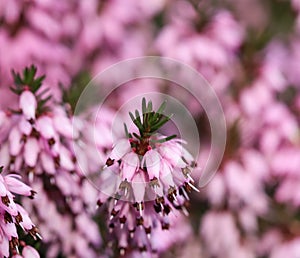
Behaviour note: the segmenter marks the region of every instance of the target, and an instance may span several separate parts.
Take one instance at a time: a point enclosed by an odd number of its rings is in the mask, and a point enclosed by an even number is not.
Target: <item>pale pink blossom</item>
[[[20,108],[22,111],[26,119],[34,119],[37,106],[37,103],[36,98],[33,93],[28,90],[25,90],[20,96]]]

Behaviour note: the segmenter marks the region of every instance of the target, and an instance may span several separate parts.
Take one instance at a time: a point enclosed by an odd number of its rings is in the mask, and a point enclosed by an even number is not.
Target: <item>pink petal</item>
[[[40,256],[38,252],[32,247],[27,245],[27,246],[24,247],[22,253],[23,257],[26,258],[40,258]]]
[[[27,212],[21,205],[17,204],[16,205],[17,211],[20,212],[21,215],[23,220],[24,221],[20,222],[21,226],[26,230],[31,230],[34,225],[29,217],[29,216]]]
[[[32,194],[32,188],[22,182],[14,177],[14,175],[8,175],[6,176],[5,177],[5,182],[8,188],[8,190],[14,193],[27,196],[31,196]]]
[[[141,203],[143,200],[144,202],[145,191],[146,185],[145,181],[141,175],[141,173],[136,173],[132,180],[132,184],[133,192],[135,199],[136,202]]]
[[[168,160],[172,166],[177,167],[183,168],[186,167],[187,164],[181,159],[182,154],[181,152],[183,147],[180,147],[182,146],[175,144],[177,145],[166,143],[165,144],[159,147],[159,152],[162,156],[164,158]]]
[[[70,151],[66,148],[64,146],[60,146],[60,152],[59,150],[60,158],[60,165],[67,170],[69,170],[70,171],[75,169],[74,164],[72,160]]]
[[[2,233],[2,229],[0,233],[1,234],[0,249],[1,251],[0,252],[3,257],[9,257],[9,241],[5,235],[4,237],[3,231]]]
[[[62,135],[68,138],[73,138],[73,127],[70,119],[64,116],[60,115],[54,117],[54,125],[56,130]]]
[[[127,153],[131,150],[131,147],[128,139],[122,139],[117,142],[112,151],[110,157],[112,159],[119,160]]]
[[[162,182],[166,187],[173,186],[175,185],[173,179],[172,171],[170,166],[168,162],[164,160],[162,160],[161,165],[160,175],[160,179]]]
[[[1,145],[0,152],[0,164],[5,167],[9,165],[10,160],[10,156],[8,143],[3,143],[5,144]]]
[[[31,167],[35,167],[40,149],[39,144],[37,139],[31,137],[29,138],[28,138],[24,147],[24,159],[26,164]]]
[[[10,155],[15,156],[17,156],[19,153],[23,145],[21,139],[21,135],[20,131],[16,128],[13,128],[10,133],[9,138],[10,146]]]
[[[22,118],[19,124],[19,128],[20,132],[21,132],[26,135],[28,136],[28,134],[29,136],[32,130],[32,125],[27,121],[29,120],[27,120],[22,117]]]
[[[13,197],[11,193],[9,192],[7,192],[7,196],[8,196],[10,202],[9,202],[8,206],[6,205],[1,201],[0,202],[0,207],[6,211],[13,216],[16,216],[18,213],[17,209],[16,204],[13,200]]]
[[[55,137],[55,132],[53,127],[52,120],[50,117],[46,116],[42,116],[36,121],[36,125],[37,129],[45,139],[50,139]]]
[[[24,257],[18,254],[15,255],[13,255],[12,258],[22,258]]]
[[[10,237],[14,237],[18,238],[18,236],[15,224],[13,223],[1,223],[1,227],[3,231],[4,231],[6,235]]]
[[[161,157],[159,153],[157,151],[153,150],[148,150],[150,151],[147,151],[143,158],[142,163],[143,165],[147,167],[147,171],[150,179],[153,179],[154,177],[159,178],[160,167]]]
[[[53,157],[46,153],[47,152],[42,152],[40,156],[41,160],[41,162],[42,166],[46,173],[47,172],[49,174],[55,174],[56,171],[54,162]]]
[[[0,112],[0,129],[2,127],[7,119],[6,120],[6,116],[5,111],[4,113],[1,109]]]
[[[123,173],[122,178],[123,180],[128,179],[126,180],[131,181],[133,177],[139,166],[139,158],[137,154],[133,152],[129,152],[131,153],[128,153],[123,157],[122,162],[123,167],[122,172]]]
[[[20,96],[20,100],[19,105],[26,119],[35,119],[35,113],[37,106],[37,102],[35,97],[33,93],[29,91],[24,91]]]
[[[0,175],[0,196],[6,196],[7,191],[6,187],[4,183],[4,177],[3,179],[2,175]]]

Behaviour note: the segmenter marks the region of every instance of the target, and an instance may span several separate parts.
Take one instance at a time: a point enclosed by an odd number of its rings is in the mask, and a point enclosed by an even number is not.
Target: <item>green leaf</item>
[[[168,141],[177,137],[178,136],[174,134],[174,135],[169,136],[162,139],[157,140],[153,140],[150,142],[157,143],[162,143]]]
[[[155,122],[159,117],[163,115],[163,111],[164,111],[166,107],[167,101],[165,100],[160,106],[156,112],[155,113],[153,117],[153,122]]]
[[[138,128],[140,132],[143,131],[143,126],[140,121],[141,120],[136,119],[132,113],[130,111],[129,114],[131,118],[134,123]]]
[[[142,100],[142,113],[145,114],[146,112],[146,100],[144,97]]]
[[[125,133],[127,138],[129,138],[129,134],[128,129],[126,124],[124,122],[124,127]]]
[[[142,137],[135,133],[133,133],[133,136],[139,140],[142,140]]]
[[[154,127],[151,128],[151,132],[153,132],[157,130],[161,127],[167,122],[170,120],[173,115],[172,113],[171,115],[167,117],[163,117],[159,122],[152,126]]]
[[[150,113],[152,110],[152,101],[149,101],[148,104],[147,109],[147,113]]]
[[[139,110],[135,110],[136,121],[137,119],[141,125],[142,124],[140,115],[138,111]]]

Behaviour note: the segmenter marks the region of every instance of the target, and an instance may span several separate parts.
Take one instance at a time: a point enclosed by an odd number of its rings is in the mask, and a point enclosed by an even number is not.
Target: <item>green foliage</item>
[[[23,91],[28,90],[35,94],[37,101],[37,109],[36,113],[41,114],[49,111],[49,107],[47,106],[48,102],[51,98],[52,97],[50,93],[49,94],[50,89],[48,88],[41,90],[40,90],[43,82],[45,78],[45,74],[39,77],[37,77],[37,70],[36,66],[32,65],[31,66],[24,69],[22,74],[18,73],[13,70],[12,69],[12,73],[14,80],[14,87],[10,87],[10,88],[15,94],[20,95],[21,95]],[[17,111],[14,112],[17,113]]]
[[[141,140],[144,138],[148,138],[153,135],[164,125],[171,119],[172,115],[166,116],[163,113],[166,107],[166,100],[161,104],[157,111],[154,111],[152,101],[147,102],[144,97],[142,100],[142,115],[140,115],[139,111],[135,109],[135,116],[133,113],[129,112],[130,117],[139,130],[140,136],[135,133],[131,135],[128,131],[127,127],[124,123],[125,133],[128,138],[132,138],[132,135],[139,140]],[[172,135],[162,139],[158,140],[154,142],[161,143],[170,140],[176,137],[176,135]]]
[[[20,95],[25,89],[29,89],[31,92],[36,93],[40,88],[44,79],[45,79],[45,75],[39,76],[41,77],[36,77],[37,68],[33,65],[29,66],[31,67],[27,67],[23,70],[23,74],[16,73],[13,69],[12,73],[14,80],[15,87],[10,87],[11,90],[18,95]]]

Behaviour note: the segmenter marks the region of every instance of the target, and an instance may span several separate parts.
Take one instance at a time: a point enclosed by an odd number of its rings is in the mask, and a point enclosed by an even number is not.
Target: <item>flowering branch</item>
[[[137,248],[142,252],[147,251],[151,252],[155,251],[152,242],[151,234],[153,230],[157,230],[157,224],[161,224],[161,230],[167,230],[170,226],[169,215],[172,211],[181,210],[184,214],[188,214],[187,208],[189,204],[189,200],[188,193],[193,189],[199,191],[193,184],[193,180],[190,174],[195,165],[192,155],[182,146],[183,140],[176,139],[176,135],[167,136],[159,134],[158,130],[170,120],[171,116],[165,116],[163,113],[166,106],[166,102],[162,103],[156,112],[153,108],[151,100],[147,103],[145,98],[142,99],[142,116],[137,109],[134,114],[130,112],[129,114],[133,122],[137,127],[139,133],[129,132],[125,123],[124,125],[126,138],[118,140],[115,144],[100,176],[101,185],[105,188],[99,196],[98,204],[101,205],[108,199],[108,195],[113,196],[110,200],[109,210],[110,214],[109,225],[110,231],[115,233],[118,240],[120,253],[124,254],[127,249]],[[119,174],[119,179],[113,176]],[[144,239],[142,242],[138,239]],[[132,203],[127,202],[129,199]]]

